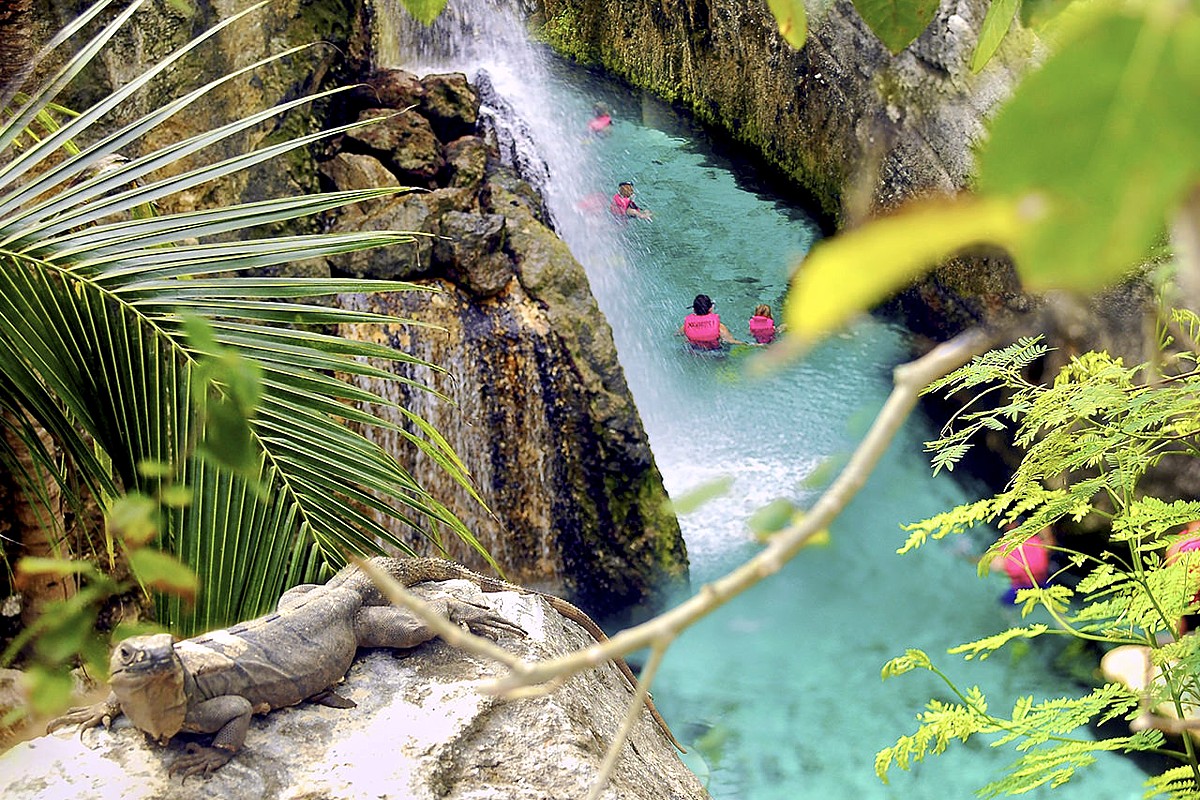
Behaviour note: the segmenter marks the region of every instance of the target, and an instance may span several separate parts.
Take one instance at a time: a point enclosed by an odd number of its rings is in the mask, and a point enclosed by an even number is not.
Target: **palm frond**
[[[341,293],[413,291],[419,287],[399,281],[238,277],[243,273],[355,250],[412,242],[414,234],[392,231],[238,239],[248,229],[328,211],[346,204],[408,191],[400,187],[311,195],[114,222],[117,215],[279,157],[360,123],[309,134],[160,177],[162,171],[274,116],[331,93],[288,101],[128,160],[118,153],[218,86],[287,53],[210,81],[72,154],[63,154],[64,143],[95,137],[96,122],[215,33],[257,7],[251,7],[188,43],[123,87],[0,165],[0,406],[24,409],[53,435],[100,496],[119,487],[153,494],[161,478],[142,475],[145,462],[175,465],[175,480],[190,489],[191,503],[168,512],[163,544],[196,570],[204,587],[194,608],[169,599],[164,621],[184,633],[261,613],[286,587],[341,564],[345,554],[409,548],[373,515],[392,518],[435,540],[447,528],[482,551],[472,534],[381,447],[348,426],[391,428],[470,490],[464,465],[432,426],[406,409],[407,426],[388,422],[368,409],[389,402],[338,377],[359,374],[423,387],[378,366],[379,360],[432,365],[377,344],[343,340],[311,328],[349,322],[408,324],[412,321],[317,304],[313,299]],[[248,475],[202,455],[196,445],[205,439],[206,392],[229,393],[220,376],[202,391],[205,352],[187,336],[186,318],[208,319],[213,342],[257,366],[263,397],[249,423],[257,469]],[[23,105],[0,117],[0,155],[134,13],[136,2],[103,30]]]

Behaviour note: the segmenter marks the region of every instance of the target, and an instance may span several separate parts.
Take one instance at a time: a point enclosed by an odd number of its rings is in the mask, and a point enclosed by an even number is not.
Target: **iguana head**
[[[122,712],[140,729],[160,743],[164,743],[180,730],[187,712],[187,700],[185,692],[185,670],[174,650],[172,636],[168,634],[133,636],[121,642],[110,658],[110,686],[120,703]]]

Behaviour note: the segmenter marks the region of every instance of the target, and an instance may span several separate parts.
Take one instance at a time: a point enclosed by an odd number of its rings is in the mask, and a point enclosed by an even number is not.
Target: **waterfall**
[[[596,163],[580,145],[581,134],[586,128],[589,109],[567,107],[553,89],[553,54],[529,39],[524,9],[504,0],[452,0],[430,27],[419,24],[402,8],[399,0],[376,0],[379,6],[376,52],[380,67],[399,67],[418,74],[455,71],[465,73],[481,95],[481,128],[494,138],[502,159],[543,195],[551,224],[588,270],[593,282],[597,271],[589,267],[621,260],[620,248],[611,236],[596,236],[595,226],[579,209],[579,200],[600,191],[611,194]],[[600,303],[605,306],[602,287],[595,287]]]
[[[513,168],[521,178],[531,185],[541,198],[545,198],[550,186],[550,171],[548,165],[537,149],[534,135],[529,126],[508,101],[495,87],[489,73],[484,69],[480,69],[472,80],[481,100],[479,124],[480,134],[494,144],[498,150],[501,163]],[[549,208],[543,208],[544,215],[553,225],[555,216]]]

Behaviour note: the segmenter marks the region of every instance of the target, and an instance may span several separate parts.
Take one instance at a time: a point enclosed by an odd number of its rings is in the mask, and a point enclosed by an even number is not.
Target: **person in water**
[[[778,330],[773,318],[770,306],[765,304],[760,304],[755,307],[753,314],[749,320],[749,332],[758,344],[770,344],[774,339]]]
[[[693,350],[718,350],[725,344],[747,344],[734,338],[725,325],[721,322],[711,298],[703,293],[695,297],[692,305],[693,313],[688,315],[678,332],[686,337]]]
[[[1183,560],[1188,567],[1188,581],[1194,586],[1200,583],[1200,547],[1200,521],[1194,521],[1187,524],[1180,533],[1180,538],[1168,547],[1164,562],[1169,565]],[[1195,631],[1200,620],[1200,615],[1194,613],[1185,615],[1181,618],[1178,625],[1180,635]],[[1191,602],[1200,602],[1200,590],[1193,595]]]
[[[1053,544],[1053,535],[1050,528],[1046,528],[1026,539],[1010,552],[993,563],[993,568],[1000,568],[1010,579],[1010,587],[1001,598],[1002,602],[1011,604],[1016,602],[1016,595],[1019,590],[1046,586],[1050,571],[1050,548]],[[1010,530],[1015,527],[1015,523],[1006,528]]]
[[[610,132],[612,123],[612,118],[605,106],[601,103],[596,103],[593,108],[593,117],[588,124],[588,129],[591,134],[606,134]]]
[[[611,198],[610,210],[614,216],[623,218],[632,217],[648,220],[652,218],[651,213],[639,207],[633,199],[634,189],[632,182],[624,181],[619,184],[617,193]]]

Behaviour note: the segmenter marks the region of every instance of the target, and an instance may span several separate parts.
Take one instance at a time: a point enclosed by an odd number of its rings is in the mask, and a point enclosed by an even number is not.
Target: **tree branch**
[[[528,693],[531,686],[558,685],[570,676],[648,646],[652,654],[627,715],[606,756],[590,795],[595,796],[602,790],[647,696],[647,689],[667,649],[678,634],[709,613],[781,569],[815,534],[826,529],[861,489],[916,404],[921,392],[932,382],[963,365],[990,346],[992,337],[981,329],[973,329],[936,347],[924,356],[894,369],[894,387],[871,427],[840,474],[807,514],[774,536],[761,552],[724,576],[701,587],[690,599],[650,620],[616,634],[607,641],[552,659],[532,663],[516,657],[488,640],[462,630],[366,561],[355,561],[374,580],[389,599],[415,613],[451,645],[480,656],[493,659],[509,667],[508,675],[482,683],[482,690],[508,696]]]

